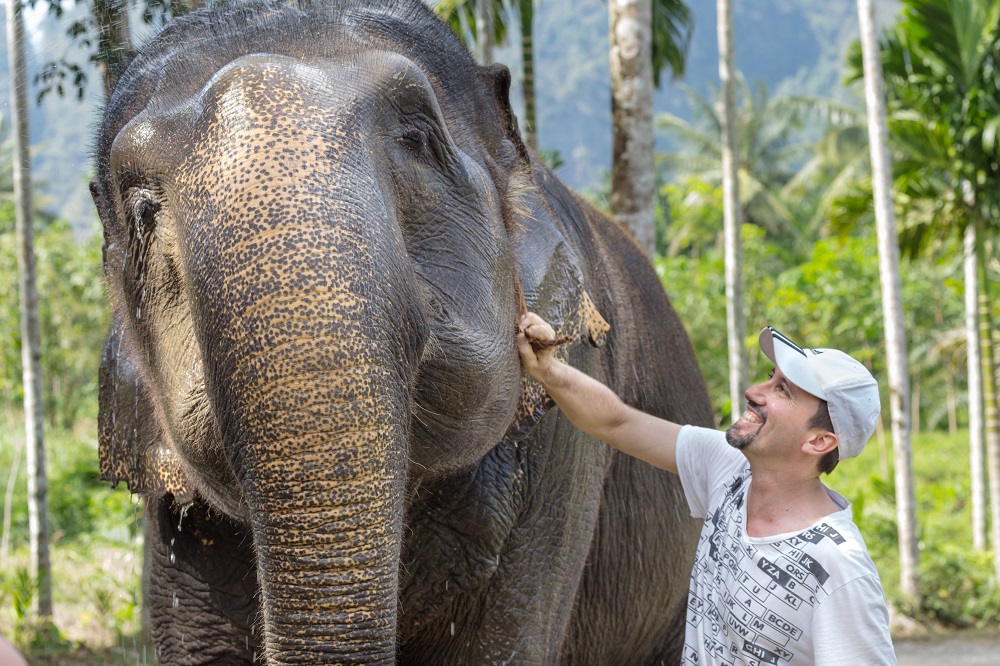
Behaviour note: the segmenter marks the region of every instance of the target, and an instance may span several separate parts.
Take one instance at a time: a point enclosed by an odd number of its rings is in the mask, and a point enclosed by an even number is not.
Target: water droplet
[[[171,552],[169,558],[171,566],[172,564],[173,566],[176,562],[176,558],[175,553]],[[176,596],[175,598],[175,603],[176,601]]]
[[[179,606],[179,601],[175,591],[172,596],[172,604],[173,608],[178,608]]]
[[[452,621],[450,624],[450,634],[453,638],[455,635],[455,623]]]

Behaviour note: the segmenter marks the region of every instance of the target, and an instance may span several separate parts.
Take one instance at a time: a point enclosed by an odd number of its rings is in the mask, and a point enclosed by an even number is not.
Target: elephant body
[[[681,650],[689,573],[698,532],[676,477],[617,453],[573,428],[538,387],[519,373],[515,323],[526,308],[538,312],[572,341],[556,352],[644,411],[684,423],[711,423],[711,409],[688,339],[648,262],[625,232],[572,193],[524,149],[509,103],[509,74],[503,66],[479,67],[440,21],[417,0],[376,3],[300,0],[204,10],[176,20],[131,61],[110,97],[97,138],[97,174],[91,188],[105,228],[105,275],[115,317],[101,366],[101,476],[144,494],[152,569],[148,600],[158,659],[165,664],[234,663],[674,663]]]

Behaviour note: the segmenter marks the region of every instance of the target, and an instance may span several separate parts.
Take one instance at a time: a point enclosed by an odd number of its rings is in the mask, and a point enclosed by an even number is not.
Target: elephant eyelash
[[[427,148],[428,142],[426,133],[420,130],[411,130],[406,132],[397,138],[397,142],[403,147],[410,151],[417,153],[424,151]]]

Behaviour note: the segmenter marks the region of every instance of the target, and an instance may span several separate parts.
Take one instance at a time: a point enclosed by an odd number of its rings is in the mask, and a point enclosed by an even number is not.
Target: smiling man
[[[798,664],[865,666],[897,663],[888,628],[888,615],[879,577],[845,499],[822,483],[819,475],[832,471],[840,459],[858,456],[873,433],[881,410],[876,380],[864,366],[846,354],[834,349],[802,349],[769,326],[760,333],[759,347],[776,366],[767,381],[746,389],[747,409],[727,433],[663,420],[627,406],[608,387],[553,357],[551,350],[536,350],[530,342],[555,340],[553,328],[530,312],[519,323],[518,345],[524,371],[542,384],[573,425],[625,453],[679,475],[692,515],[704,521],[691,578],[683,664],[753,665]]]

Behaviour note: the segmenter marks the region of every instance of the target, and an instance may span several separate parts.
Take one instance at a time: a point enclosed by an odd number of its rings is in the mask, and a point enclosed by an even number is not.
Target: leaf
[[[982,142],[984,150],[988,152],[997,152],[1000,147],[1000,143],[998,143],[998,132],[1000,132],[1000,116],[994,116],[984,125],[982,136]]]

